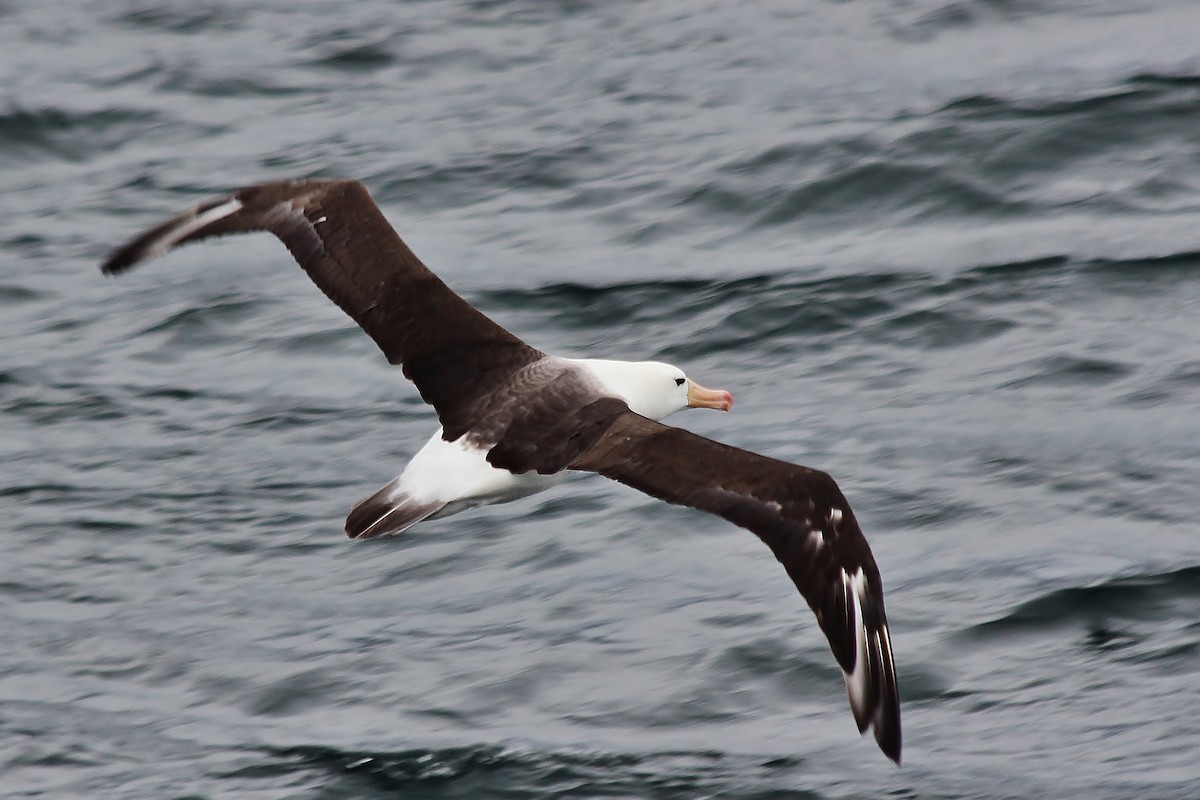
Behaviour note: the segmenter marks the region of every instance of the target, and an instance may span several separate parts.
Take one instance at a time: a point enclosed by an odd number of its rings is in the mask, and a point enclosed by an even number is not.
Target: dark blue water
[[[1194,798],[1200,796],[1200,530],[1200,7],[1189,0],[736,2],[0,2],[0,491],[4,513],[0,590],[0,794],[13,797],[287,798]],[[685,413],[672,420],[711,437],[832,472],[856,509],[883,572],[903,695],[905,763],[898,769],[855,732],[839,672],[809,611],[767,549],[748,532],[592,477],[523,501],[424,524],[396,540],[353,544],[340,533],[348,507],[398,472],[436,424],[414,391],[267,235],[185,250],[118,283],[96,269],[108,250],[165,215],[245,183],[296,176],[361,177],[414,251],[470,300],[538,347],[564,354],[666,359],[738,397],[734,414]]]

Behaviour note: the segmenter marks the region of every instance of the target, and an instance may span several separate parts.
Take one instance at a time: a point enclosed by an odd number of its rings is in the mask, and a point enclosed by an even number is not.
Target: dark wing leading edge
[[[711,512],[755,533],[769,546],[813,611],[845,676],[850,702],[860,733],[871,727],[881,750],[898,764],[902,747],[898,687],[879,571],[867,542],[843,494],[828,474],[742,450],[639,416],[618,401],[609,399],[594,403],[576,415],[570,469],[596,472],[662,500]]]
[[[473,405],[505,381],[512,372],[539,359],[544,355],[499,326],[452,291],[413,254],[384,217],[360,182],[348,180],[310,180],[270,183],[241,189],[230,195],[200,205],[140,235],[113,253],[101,267],[106,274],[120,274],[181,244],[234,233],[269,231],[278,237],[321,290],[359,324],[393,364],[401,364],[406,375],[438,413],[448,439],[456,439],[468,429]]]

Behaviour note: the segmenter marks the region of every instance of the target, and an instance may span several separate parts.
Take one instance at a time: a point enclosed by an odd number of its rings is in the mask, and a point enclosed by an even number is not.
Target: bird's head
[[[685,408],[709,408],[727,411],[733,407],[733,397],[728,391],[708,389],[688,378],[682,370],[675,366],[659,362],[641,362],[591,361],[590,365],[608,389],[623,398],[634,412],[658,420]]]

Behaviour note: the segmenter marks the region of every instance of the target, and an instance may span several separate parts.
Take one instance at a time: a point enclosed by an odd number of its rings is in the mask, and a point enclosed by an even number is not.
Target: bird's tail
[[[418,499],[400,489],[399,477],[357,504],[346,519],[345,531],[350,538],[363,539],[398,534],[419,522],[434,515],[448,504],[444,501]]]

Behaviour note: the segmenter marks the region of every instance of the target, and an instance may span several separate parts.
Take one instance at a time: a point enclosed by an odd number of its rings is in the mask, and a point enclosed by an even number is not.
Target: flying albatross
[[[453,292],[409,250],[358,180],[303,180],[255,185],[197,206],[150,229],[113,253],[102,266],[104,274],[120,274],[181,244],[234,233],[268,231],[280,239],[319,288],[362,328],[435,409],[441,426],[398,477],[354,507],[345,524],[350,538],[369,538],[398,533],[423,520],[448,515],[478,505],[507,501],[548,488],[571,471],[595,472],[662,500],[714,513],[756,534],[769,546],[817,617],[846,680],[850,704],[860,732],[870,727],[882,751],[898,764],[902,747],[897,681],[879,570],[852,511],[833,479],[825,473],[738,449],[657,421],[688,406],[729,410],[733,396],[700,386],[675,367],[661,363],[562,358],[542,353],[502,328]]]

